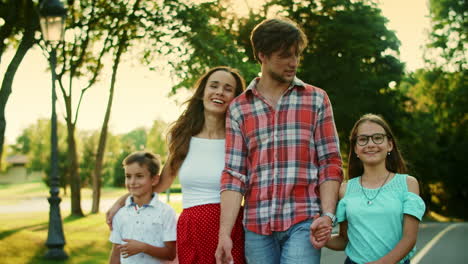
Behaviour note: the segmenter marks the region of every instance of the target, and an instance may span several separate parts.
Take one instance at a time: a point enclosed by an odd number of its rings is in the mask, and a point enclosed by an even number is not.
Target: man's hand
[[[126,244],[122,244],[119,246],[118,247],[124,259],[125,258],[126,258],[134,255],[140,253],[144,252],[146,245],[145,243],[136,240],[128,239],[121,239],[125,242],[127,242]]]
[[[319,216],[318,214],[314,216],[314,219],[310,227],[310,240],[315,249],[316,248],[319,249],[325,246],[329,239],[330,239],[332,230],[332,220],[327,216]]]
[[[231,237],[227,235],[220,235],[217,249],[215,254],[216,262],[218,264],[230,264],[234,263],[233,258],[231,252],[233,245]]]

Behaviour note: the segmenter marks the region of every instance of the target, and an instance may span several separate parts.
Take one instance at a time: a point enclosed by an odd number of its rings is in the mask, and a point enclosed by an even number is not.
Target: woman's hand
[[[120,208],[121,208],[125,205],[125,201],[129,195],[130,194],[126,194],[122,196],[112,205],[112,206],[106,213],[106,222],[110,229],[111,231],[112,229],[112,222],[113,218],[116,214]]]

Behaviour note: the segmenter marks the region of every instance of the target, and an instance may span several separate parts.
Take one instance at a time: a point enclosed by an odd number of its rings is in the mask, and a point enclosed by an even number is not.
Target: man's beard
[[[270,69],[269,71],[268,69],[268,73],[272,79],[281,83],[286,83],[288,84],[292,82],[292,80],[289,80],[285,78],[279,74],[275,72]]]

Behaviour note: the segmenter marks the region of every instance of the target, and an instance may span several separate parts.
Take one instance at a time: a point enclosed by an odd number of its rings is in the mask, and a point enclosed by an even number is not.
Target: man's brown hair
[[[267,19],[258,24],[252,31],[250,38],[255,58],[261,63],[258,55],[260,52],[269,57],[273,52],[281,50],[286,50],[294,46],[296,46],[298,54],[302,53],[308,42],[305,34],[296,23],[289,19],[285,18],[275,18],[271,19]]]
[[[150,173],[151,178],[152,177],[159,174],[160,166],[160,161],[158,155],[156,155],[148,151],[138,151],[132,153],[125,158],[122,163],[124,167],[129,165],[133,163],[137,163],[141,166],[146,166]]]

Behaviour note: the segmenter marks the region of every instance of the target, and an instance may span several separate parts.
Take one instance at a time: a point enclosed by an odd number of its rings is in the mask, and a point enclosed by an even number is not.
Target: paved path
[[[419,230],[417,244],[416,243],[417,251],[411,260],[411,264],[464,264],[468,263],[468,223],[443,223],[432,222],[428,223],[422,223]],[[345,256],[344,252],[333,251],[328,249],[322,249],[322,264],[337,264],[344,263]]]
[[[468,223],[442,223],[430,222],[421,224],[416,245],[417,251],[411,262],[413,264],[464,264],[468,263]],[[0,213],[41,212],[47,212],[50,208],[46,197],[37,197],[26,200],[19,201],[14,204],[0,205]],[[345,255],[343,251],[334,251],[327,249],[322,249],[322,264],[337,264],[344,263]],[[114,203],[115,198],[101,199],[100,208],[100,212],[104,212]],[[70,211],[70,198],[66,198],[59,204],[63,215]],[[82,199],[82,208],[85,213],[91,211],[91,199]],[[181,194],[172,194],[170,197],[171,201],[181,200]],[[164,193],[159,195],[160,200],[166,201],[167,197]]]

